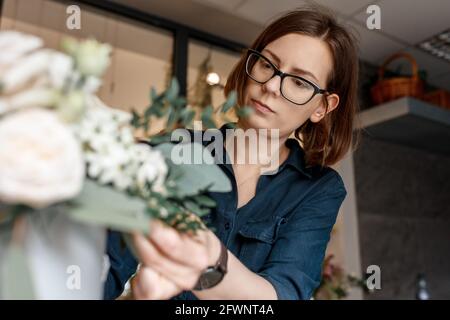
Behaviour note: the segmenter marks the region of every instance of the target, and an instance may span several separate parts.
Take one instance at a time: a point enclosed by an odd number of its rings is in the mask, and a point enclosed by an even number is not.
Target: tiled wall
[[[425,273],[431,299],[450,299],[450,157],[376,140],[364,136],[361,146],[354,154],[355,176],[357,199],[360,245],[362,270],[373,264],[379,265],[381,269],[382,289],[366,296],[365,299],[414,299],[416,290],[416,277],[419,272]]]

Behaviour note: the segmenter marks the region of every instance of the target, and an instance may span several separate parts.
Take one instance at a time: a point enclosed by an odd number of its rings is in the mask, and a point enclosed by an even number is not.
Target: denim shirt
[[[320,285],[322,266],[326,248],[340,207],[347,193],[342,178],[333,168],[316,166],[305,167],[304,151],[295,139],[287,139],[286,144],[290,150],[289,156],[281,165],[275,175],[261,175],[257,183],[255,196],[244,206],[237,208],[237,188],[231,164],[218,164],[230,179],[233,189],[226,193],[209,193],[218,206],[209,214],[203,218],[207,225],[211,227],[217,236],[234,255],[249,269],[264,278],[272,284],[279,299],[287,300],[310,299],[314,291]],[[136,262],[126,247],[119,249],[119,235],[112,231],[109,235],[107,252],[112,262],[105,289],[105,298],[110,299],[117,297],[122,292],[124,283],[135,272]],[[173,299],[197,299],[191,292],[184,292]],[[224,132],[228,125],[224,125],[220,130]]]

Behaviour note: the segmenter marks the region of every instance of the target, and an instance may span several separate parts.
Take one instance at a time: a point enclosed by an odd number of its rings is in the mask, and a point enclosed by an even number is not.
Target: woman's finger
[[[174,296],[182,291],[182,289],[178,287],[172,282],[168,280],[151,268],[147,266],[142,266],[134,278],[132,279],[131,284],[134,297],[138,300],[159,300],[168,299]]]
[[[186,234],[181,234],[174,229],[169,227],[158,221],[154,221],[152,225],[150,232],[149,238],[163,254],[177,262],[182,264],[187,265],[199,270],[203,270],[207,267],[209,262],[206,231],[199,231],[195,238],[192,237]]]
[[[142,235],[136,233],[133,237],[140,258],[143,264],[147,266],[151,266],[154,270],[158,272],[168,279],[174,282],[178,286],[189,291],[196,284],[201,270],[196,269],[186,265],[184,265],[172,260],[159,251],[157,247],[148,239]]]

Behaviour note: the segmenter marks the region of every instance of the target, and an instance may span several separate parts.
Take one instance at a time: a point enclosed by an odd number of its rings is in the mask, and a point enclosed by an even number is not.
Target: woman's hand
[[[150,235],[147,237],[140,234],[133,234],[134,243],[141,262],[141,266],[132,282],[133,293],[136,299],[167,299],[172,297],[184,290],[192,290],[196,284],[201,274],[207,267],[216,263],[220,254],[220,240],[209,230],[199,230],[196,235],[181,234],[174,229],[165,225],[159,221],[153,221],[151,226]]]

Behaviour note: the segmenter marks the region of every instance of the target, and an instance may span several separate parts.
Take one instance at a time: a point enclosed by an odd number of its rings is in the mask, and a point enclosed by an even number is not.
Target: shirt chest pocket
[[[254,272],[259,272],[268,258],[277,238],[280,225],[285,223],[285,218],[279,217],[275,217],[273,218],[256,221],[249,220],[242,226],[238,232],[241,246],[238,257],[241,262]]]

